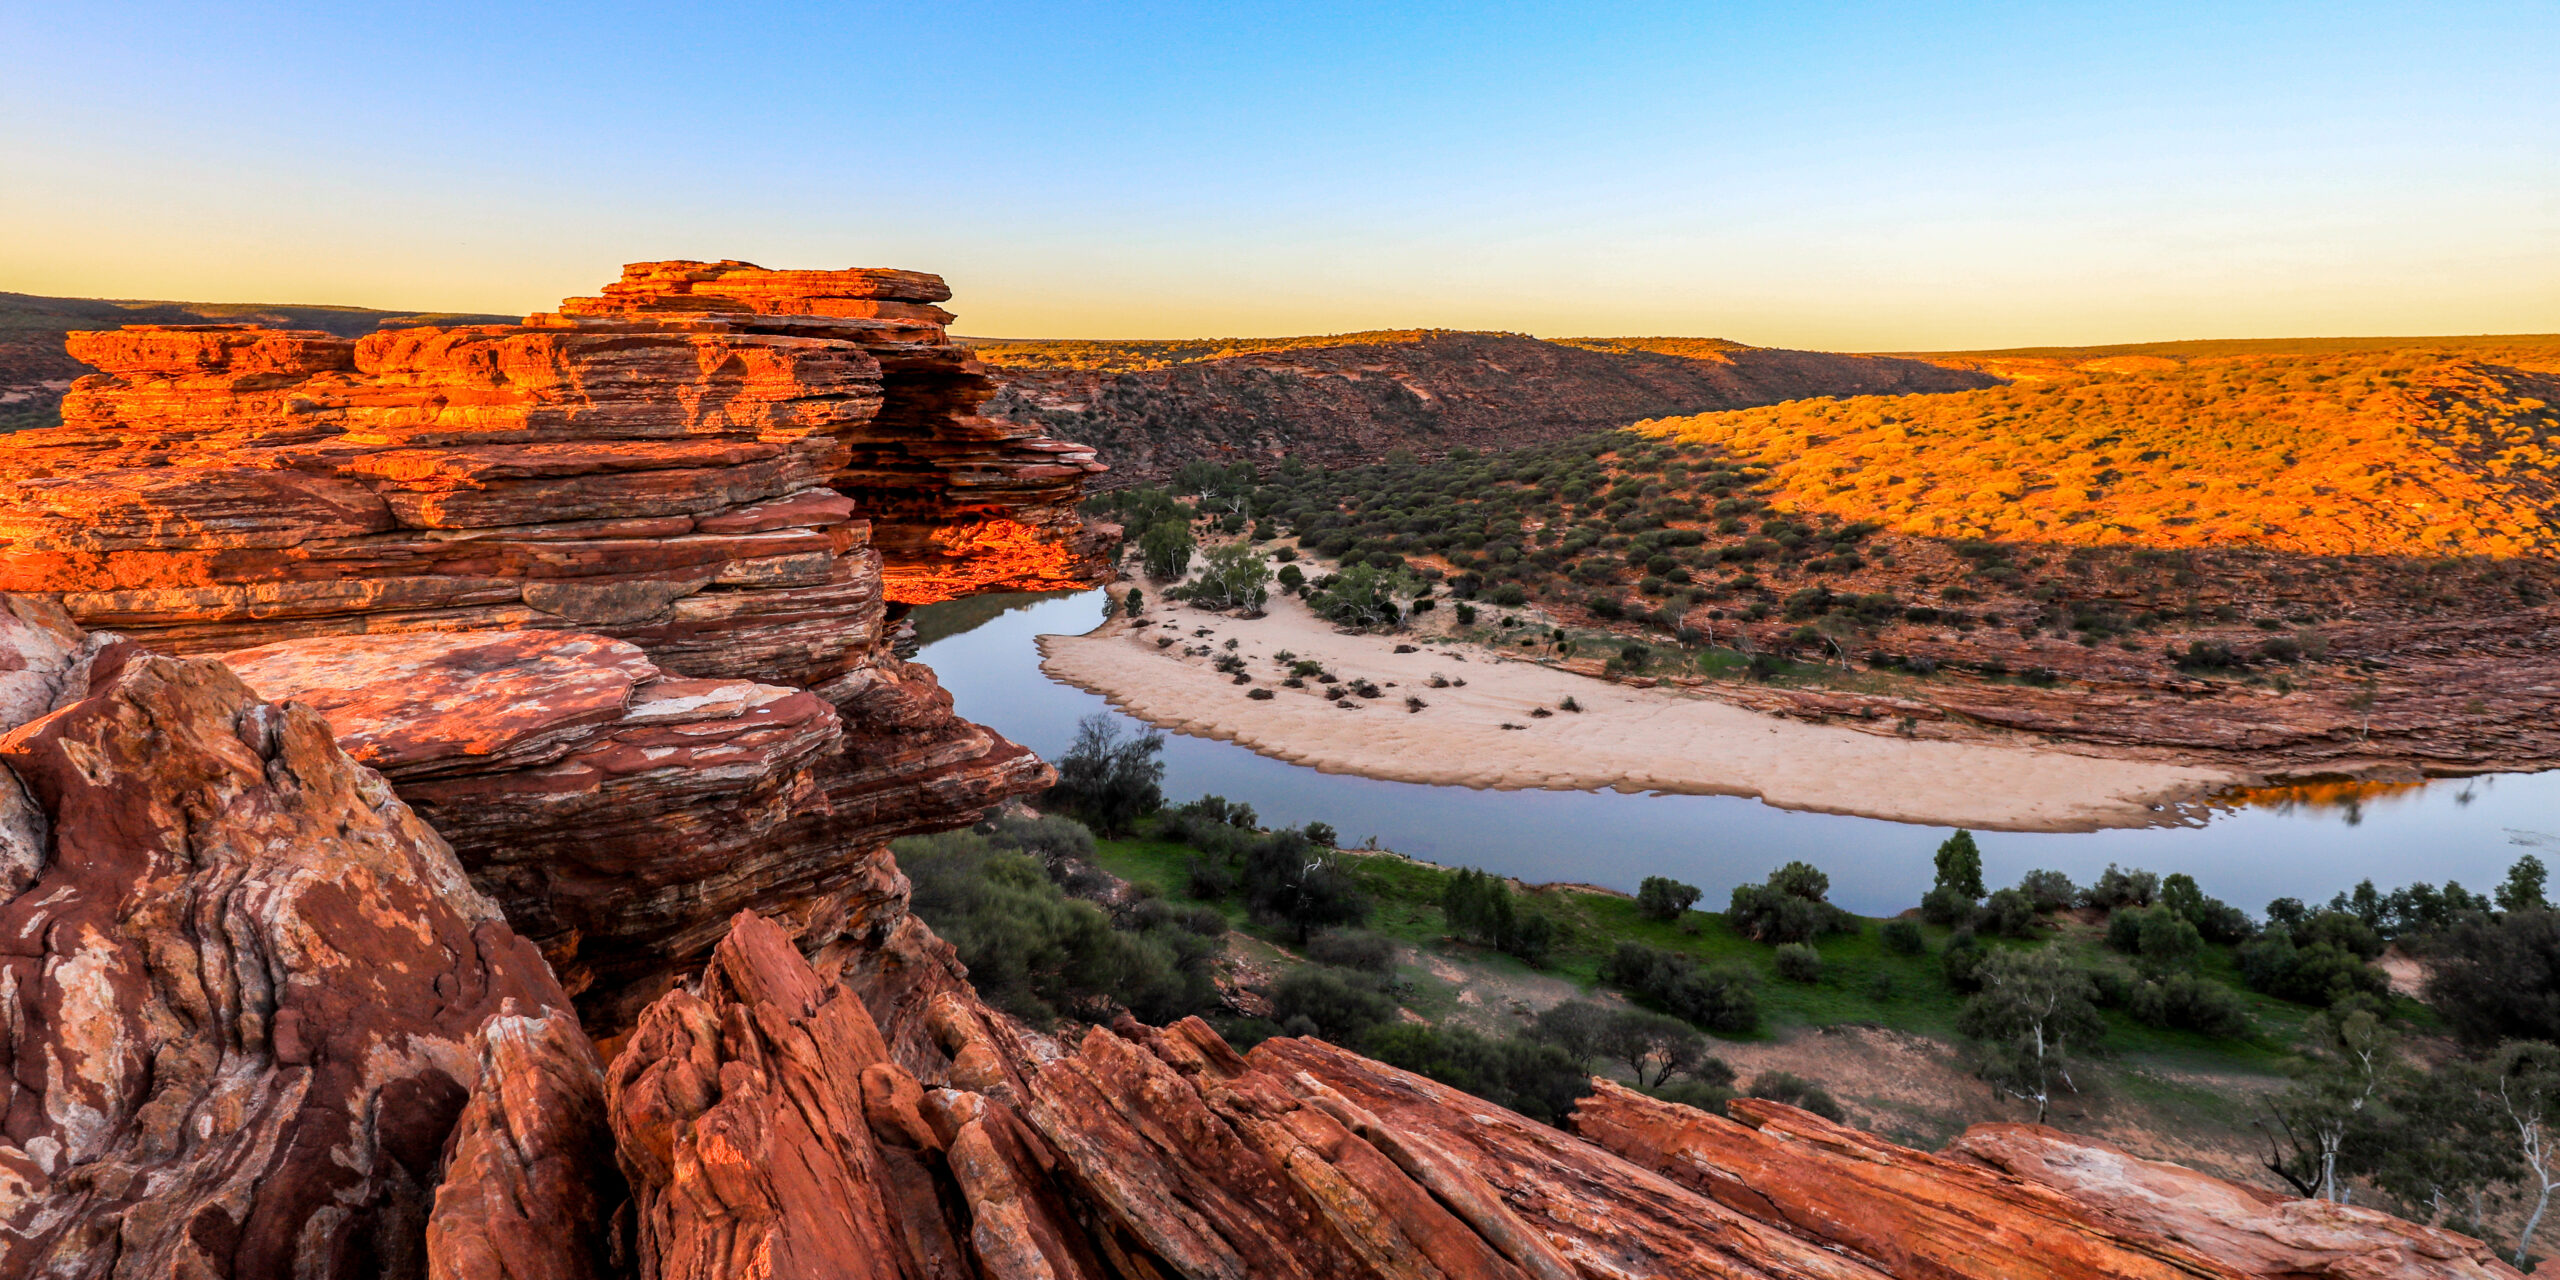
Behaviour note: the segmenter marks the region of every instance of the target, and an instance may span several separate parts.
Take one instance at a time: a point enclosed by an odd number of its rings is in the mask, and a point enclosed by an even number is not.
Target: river
[[[1347,846],[1365,841],[1435,863],[1483,868],[1531,882],[1577,881],[1630,892],[1647,876],[1665,875],[1703,887],[1707,906],[1720,905],[1732,888],[1792,859],[1807,860],[1831,875],[1833,902],[1864,914],[1890,914],[1915,904],[1933,881],[1932,853],[1947,830],[1865,818],[1782,810],[1745,797],[1644,793],[1484,790],[1384,781],[1290,764],[1224,741],[1168,735],[1164,793],[1176,801],[1211,792],[1251,804],[1266,825],[1332,824]],[[2108,863],[2195,876],[2207,892],[2256,913],[2277,896],[2322,900],[2368,876],[2386,890],[2411,880],[2456,881],[2485,892],[2526,852],[2560,865],[2560,771],[2441,780],[2409,788],[2304,792],[2218,812],[2202,825],[2079,833],[1978,833],[1989,884],[2011,884],[2032,868],[2055,868],[2086,884]],[[1067,748],[1079,720],[1100,710],[1138,729],[1094,694],[1051,680],[1040,671],[1035,636],[1084,633],[1101,620],[1100,592],[966,600],[916,611],[921,660],[933,666],[961,713],[1050,758]]]

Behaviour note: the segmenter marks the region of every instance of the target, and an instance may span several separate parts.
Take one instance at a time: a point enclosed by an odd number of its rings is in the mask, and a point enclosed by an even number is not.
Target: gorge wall
[[[1505,333],[1408,331],[1229,343],[976,342],[978,352],[1003,378],[988,413],[1089,443],[1111,463],[1107,484],[1161,483],[1183,463],[1197,459],[1270,467],[1286,455],[1318,467],[1374,462],[1397,448],[1427,459],[1461,446],[1481,450],[1548,441],[1668,415],[1763,405],[1799,398],[1961,390],[1995,385],[1996,377],[1912,359],[1782,350],[1700,340],[1545,340]]]
[[[1738,1104],[1730,1121],[1603,1086],[1563,1132],[1315,1040],[1273,1039],[1240,1056],[1199,1021],[1042,1035],[979,1003],[951,949],[909,913],[888,836],[957,826],[1047,777],[1036,758],[955,716],[928,672],[895,658],[893,609],[963,591],[1088,579],[1106,534],[1073,519],[1090,453],[972,415],[985,379],[943,336],[940,282],[908,272],[768,272],[731,262],[635,266],[616,287],[523,325],[394,332],[360,340],[237,329],[139,329],[73,339],[105,371],[74,388],[65,426],[0,444],[0,1275],[60,1277],[1414,1277],[2512,1277],[2479,1243],[2361,1209],[2274,1198],[2032,1126],[1987,1126],[1931,1157],[1771,1104]]]

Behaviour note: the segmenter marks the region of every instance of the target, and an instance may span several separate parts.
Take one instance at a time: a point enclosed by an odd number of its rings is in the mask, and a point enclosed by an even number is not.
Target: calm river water
[[[1437,863],[1480,867],[1533,882],[1577,881],[1631,892],[1646,875],[1668,875],[1703,887],[1708,905],[1721,905],[1730,889],[1792,859],[1808,860],[1831,874],[1834,902],[1866,914],[1889,914],[1915,904],[1933,879],[1931,854],[1947,830],[1871,819],[1787,811],[1748,798],[1637,793],[1478,790],[1377,780],[1286,763],[1226,742],[1169,734],[1165,791],[1175,801],[1211,792],[1251,804],[1267,825],[1329,821],[1348,845],[1374,836],[1380,846]],[[2053,867],[2086,884],[2108,863],[2195,875],[2206,891],[2257,913],[2274,897],[2324,898],[2369,876],[2385,889],[2414,880],[2454,880],[2485,891],[2525,852],[2560,866],[2560,771],[2446,780],[2346,802],[2300,801],[2223,811],[2205,825],[2071,834],[1978,832],[1990,884],[2012,884],[2028,869]],[[990,601],[966,601],[917,611],[922,660],[934,667],[961,713],[1053,759],[1069,745],[1078,719],[1109,707],[1099,696],[1051,680],[1039,670],[1036,635],[1083,633],[1100,620],[1100,592],[1030,597],[981,622]]]

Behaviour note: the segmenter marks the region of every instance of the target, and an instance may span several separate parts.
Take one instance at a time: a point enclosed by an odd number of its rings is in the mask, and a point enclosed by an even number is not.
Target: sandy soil
[[[1754,796],[1779,807],[1980,829],[2063,831],[2157,824],[2166,810],[2241,780],[2224,769],[2082,755],[2023,738],[2018,745],[1914,741],[1773,717],[1671,687],[1641,689],[1523,661],[1442,636],[1344,633],[1289,598],[1279,598],[1264,617],[1249,620],[1156,603],[1146,612],[1152,627],[1117,618],[1090,635],[1041,637],[1046,673],[1103,696],[1130,714],[1166,729],[1238,743],[1263,754],[1325,770],[1394,780],[1481,788],[1651,791]],[[1338,708],[1332,690],[1310,679],[1305,689],[1284,689],[1275,651],[1321,662],[1345,683],[1366,677],[1386,694]],[[1253,682],[1240,686],[1212,666],[1232,638]],[[1428,688],[1434,675],[1466,680],[1464,687]],[[1422,697],[1427,708],[1408,713],[1405,696]],[[1554,711],[1569,696],[1583,712]],[[1271,689],[1275,699],[1251,700],[1253,689]],[[1184,656],[1203,645],[1212,656]]]

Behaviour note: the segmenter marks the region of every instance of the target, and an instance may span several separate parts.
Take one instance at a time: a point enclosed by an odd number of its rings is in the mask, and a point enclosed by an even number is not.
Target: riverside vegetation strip
[[[900,859],[918,875],[918,910],[959,945],[974,974],[1016,976],[1079,1000],[1207,1015],[1240,1044],[1282,1031],[1318,1034],[1541,1116],[1569,1107],[1576,1073],[1535,1069],[1554,1050],[1692,1104],[1714,1107],[1741,1089],[1842,1105],[1863,1124],[1917,1140],[1938,1140],[1974,1120],[2039,1113],[2060,1125],[2308,1193],[2360,1179],[2425,1219],[2430,1189],[2483,1193],[2466,1226],[2517,1233],[2532,1196],[2514,1200],[2516,1171],[2448,1169],[2422,1149],[2448,1089],[2479,1088],[2474,1064],[2530,1059],[2537,1027],[2476,984],[2486,969],[2560,960],[2560,951],[2524,941],[2551,931],[2542,864],[2528,855],[2489,893],[2421,883],[2388,892],[2366,882],[2321,905],[2278,899],[2260,917],[2202,896],[2188,877],[2112,868],[2088,886],[2042,871],[2010,889],[1984,886],[1970,837],[1955,832],[1939,850],[1939,886],[1920,907],[1893,918],[1860,918],[1823,905],[1824,877],[1799,863],[1736,890],[1728,911],[1694,911],[1695,889],[1654,881],[1636,898],[1570,885],[1522,886],[1377,850],[1333,849],[1333,832],[1260,829],[1250,809],[1212,797],[1149,812],[1150,740],[1117,738],[1096,724],[1067,760],[1049,804],[1109,815],[1125,834],[1099,838],[1063,818],[1003,818],[971,835],[902,842]],[[2090,1024],[2049,1061],[2026,1062],[2003,1017],[2005,984],[2042,967],[2076,992]],[[1595,1019],[1678,1012],[1715,1037],[1685,1052],[1661,1039],[1623,1059],[1569,1026],[1578,1007]],[[944,862],[956,852],[1017,860],[1005,881],[1049,905],[991,910],[943,900]],[[1670,967],[1740,991],[1740,1008],[1701,1007],[1644,975]],[[1158,950],[1156,964],[1099,963],[1117,934]],[[2372,1112],[2337,1120],[2339,1090],[2363,1090]],[[2345,1054],[2379,1046],[2381,1066],[2358,1079]],[[2334,1122],[2347,1143],[2326,1162],[2314,1129]],[[1293,898],[1273,876],[1324,880],[1325,887]],[[1069,917],[1084,941],[1056,947]],[[1876,1079],[1885,1050],[1899,1078]]]

